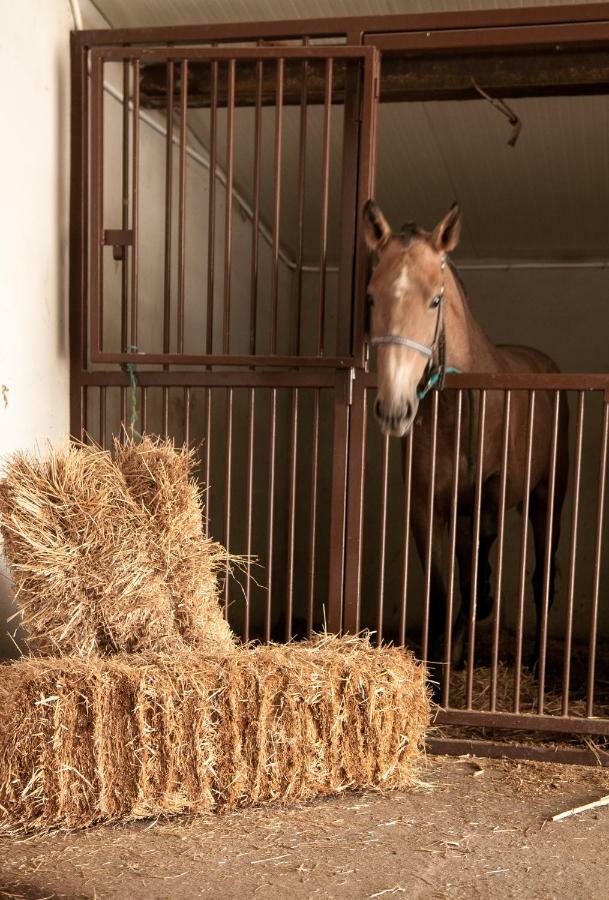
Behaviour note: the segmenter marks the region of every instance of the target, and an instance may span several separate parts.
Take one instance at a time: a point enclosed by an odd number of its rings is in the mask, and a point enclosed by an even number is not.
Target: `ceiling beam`
[[[528,51],[496,53],[464,53],[449,55],[383,55],[380,90],[380,102],[480,99],[471,79],[496,97],[535,97],[609,93],[609,51],[597,49],[582,50]],[[141,64],[140,100],[144,108],[161,109],[166,107],[167,68],[165,63]],[[208,62],[193,61],[189,62],[188,105],[192,108],[209,108],[211,93],[211,68]],[[258,82],[256,61],[238,61],[235,101],[236,106],[255,106]],[[298,105],[302,101],[303,61],[286,59],[284,70],[284,105]],[[325,81],[325,60],[313,59],[307,62],[307,104],[315,105],[324,103]],[[262,106],[275,105],[276,68],[273,62],[265,61],[262,83]],[[345,78],[348,62],[339,59],[334,62],[332,103],[344,103]],[[219,63],[218,106],[226,106],[227,66]],[[176,101],[180,93],[179,68],[177,64],[174,81]]]

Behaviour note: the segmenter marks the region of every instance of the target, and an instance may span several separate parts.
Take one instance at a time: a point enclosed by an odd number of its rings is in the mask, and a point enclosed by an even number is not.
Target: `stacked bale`
[[[228,559],[222,546],[203,539],[200,494],[190,479],[194,459],[188,451],[177,452],[171,443],[146,440],[140,445],[130,442],[117,450],[116,460],[107,452],[91,446],[72,446],[52,451],[44,461],[19,453],[10,460],[0,491],[0,519],[5,551],[30,649],[37,654],[54,653],[87,655],[154,650],[173,652],[187,646],[229,651],[235,643],[215,599],[217,568]]]
[[[230,629],[219,608],[217,576],[220,566],[227,567],[227,550],[204,534],[201,491],[193,475],[197,462],[194,450],[183,449],[177,452],[172,442],[144,437],[141,443],[115,441],[115,457],[131,495],[149,513],[148,546],[157,571],[162,573],[169,592],[178,630],[188,645],[203,650],[229,649],[235,643]]]
[[[200,492],[192,480],[194,455],[146,437],[141,443],[115,446],[115,457],[96,448],[71,446],[39,461],[20,454],[11,461],[0,489],[0,526],[33,656],[0,668],[0,828],[25,830],[85,826],[95,822],[244,806],[255,802],[303,800],[352,788],[410,786],[431,712],[424,670],[406,650],[373,648],[365,639],[324,637],[308,644],[238,648],[217,602],[217,572],[227,565],[226,551],[203,534]]]
[[[395,649],[377,650],[364,640],[327,638],[316,643],[294,646],[262,646],[223,656],[185,652],[176,655],[138,654],[96,659],[26,659],[5,668],[0,683],[0,802],[5,828],[22,829],[87,826],[95,822],[236,807],[267,801],[290,802],[339,792],[347,788],[390,788],[411,786],[429,711],[424,671],[409,653]]]

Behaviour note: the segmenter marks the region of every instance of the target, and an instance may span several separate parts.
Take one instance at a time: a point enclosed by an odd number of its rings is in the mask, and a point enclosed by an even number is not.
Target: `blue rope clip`
[[[428,379],[423,388],[419,389],[417,393],[420,401],[428,394],[431,389],[433,389],[440,379],[440,373],[436,370]],[[460,370],[453,367],[447,367],[445,370],[445,374],[459,374]]]

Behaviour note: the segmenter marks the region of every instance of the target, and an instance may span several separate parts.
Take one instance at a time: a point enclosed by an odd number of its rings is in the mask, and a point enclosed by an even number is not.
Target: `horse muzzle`
[[[374,405],[374,414],[380,425],[383,434],[396,437],[403,437],[408,434],[413,424],[417,412],[418,404],[414,404],[407,400],[403,400],[400,404],[390,406],[385,404],[378,395]]]

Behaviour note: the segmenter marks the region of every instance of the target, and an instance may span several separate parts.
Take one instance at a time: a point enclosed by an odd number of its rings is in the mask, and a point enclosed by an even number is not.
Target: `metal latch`
[[[113,247],[113,258],[119,261],[125,259],[124,247],[133,245],[133,230],[115,229],[104,230],[104,245]]]

